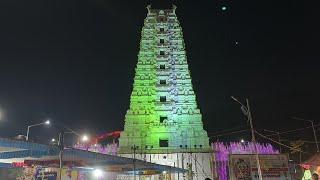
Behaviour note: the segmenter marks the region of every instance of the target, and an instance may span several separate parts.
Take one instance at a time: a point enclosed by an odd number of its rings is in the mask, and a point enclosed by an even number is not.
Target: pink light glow
[[[212,143],[212,148],[215,153],[217,175],[219,178],[219,180],[226,180],[228,179],[227,166],[228,166],[229,154],[252,154],[255,152],[254,149],[254,143],[250,142],[246,143],[234,142],[229,143],[215,142],[217,143]],[[279,154],[279,151],[274,148],[271,144],[264,144],[256,143],[256,147],[259,154]]]

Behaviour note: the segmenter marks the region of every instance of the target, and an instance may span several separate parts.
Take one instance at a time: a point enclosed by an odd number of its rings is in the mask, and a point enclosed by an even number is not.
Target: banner
[[[229,161],[229,176],[231,180],[259,180],[258,174],[257,161],[256,155],[238,154],[231,154]],[[289,171],[288,159],[287,155],[281,154],[275,155],[260,155],[258,156],[262,173],[263,180],[291,180],[291,175]]]
[[[46,171],[46,169],[44,168],[38,168],[35,175],[35,179],[38,180],[56,180],[57,178],[57,172],[51,171]]]

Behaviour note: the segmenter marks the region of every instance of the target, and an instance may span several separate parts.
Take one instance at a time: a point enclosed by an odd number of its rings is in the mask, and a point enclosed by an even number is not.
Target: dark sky
[[[0,122],[0,136],[8,137],[24,133],[28,124],[40,122],[49,117],[55,124],[62,123],[79,131],[98,132],[117,130],[122,130],[126,111],[128,109],[139,45],[140,33],[146,13],[147,1],[115,0],[0,0],[0,106],[3,116]],[[191,75],[199,106],[202,112],[205,129],[212,135],[221,131],[247,128],[246,121],[237,104],[230,99],[231,94],[244,101],[245,96],[250,99],[255,126],[260,130],[264,129],[281,130],[298,128],[310,124],[290,119],[290,115],[310,119],[319,120],[320,90],[319,80],[320,76],[319,65],[319,14],[318,7],[310,1],[294,0],[208,0],[196,1],[178,0],[177,14],[183,29]],[[55,135],[58,127],[53,128],[33,128],[31,134],[33,139],[45,141]],[[227,6],[226,12],[221,10],[222,6]],[[302,135],[308,136],[305,131]],[[237,134],[234,139],[240,138]]]

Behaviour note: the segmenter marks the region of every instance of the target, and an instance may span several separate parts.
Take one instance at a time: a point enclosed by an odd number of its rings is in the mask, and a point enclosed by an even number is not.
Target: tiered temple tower
[[[140,48],[134,81],[130,104],[130,108],[127,112],[125,119],[125,126],[120,138],[120,152],[131,152],[132,145],[149,148],[157,152],[178,152],[184,148],[193,149],[209,149],[209,142],[207,134],[203,129],[202,116],[197,106],[196,97],[192,85],[190,73],[188,66],[182,29],[175,13],[175,7],[167,10],[156,10],[148,7],[148,14],[144,22],[144,26],[142,30]]]
[[[135,153],[140,154],[175,154],[173,159],[170,165],[178,166],[185,168],[193,162],[190,157],[188,164],[182,153],[201,153],[210,152],[209,139],[205,130],[203,129],[202,116],[197,105],[196,99],[191,80],[190,72],[188,66],[182,29],[175,13],[176,8],[174,5],[167,9],[155,9],[150,6],[147,7],[148,13],[145,19],[141,35],[140,50],[138,56],[138,62],[135,71],[135,77],[130,102],[130,109],[126,112],[124,130],[121,134],[119,141],[119,154],[130,154]],[[150,161],[165,164],[169,164],[161,160],[155,158],[151,159],[150,155]],[[145,160],[148,156],[144,156]]]

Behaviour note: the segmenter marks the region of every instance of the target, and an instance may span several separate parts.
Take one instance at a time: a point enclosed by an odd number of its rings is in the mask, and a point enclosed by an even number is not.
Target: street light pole
[[[58,123],[57,126],[58,124],[61,128],[59,134],[58,144],[59,156],[59,180],[62,180],[62,175],[63,163],[64,147],[65,149],[64,140],[64,135],[70,133],[77,135],[78,137],[82,136],[80,134],[70,128],[66,127],[64,124]],[[49,124],[50,124],[50,121],[47,121],[44,123]],[[65,130],[68,130],[66,133]],[[87,137],[86,139],[88,139]]]
[[[59,150],[59,180],[62,180],[62,173],[63,163],[63,159],[64,143],[64,131],[61,131],[59,134],[59,144],[58,144],[60,152]]]
[[[251,133],[252,137],[252,141],[255,142],[255,137],[253,125],[252,119],[251,112],[248,99],[246,98],[247,107],[246,105],[248,116],[247,114],[250,125]]]
[[[310,121],[312,125],[313,132],[315,140],[317,151],[318,152],[319,152],[319,148],[317,139],[316,132],[314,126],[314,122],[312,121]]]
[[[249,121],[250,123],[251,132],[252,136],[252,142],[254,143],[254,147],[255,153],[257,164],[259,179],[262,180],[262,173],[261,169],[260,162],[258,154],[256,145],[256,141],[255,137],[253,124],[252,119],[250,107],[248,98],[246,98],[247,108]]]
[[[136,159],[135,155],[136,157],[136,151],[139,147],[140,146],[136,146],[135,144],[130,148],[132,149],[134,153],[133,162],[133,166],[134,180],[136,180],[136,164],[135,163]]]
[[[49,125],[50,123],[50,121],[48,120],[46,121],[41,123],[30,125],[27,127],[26,141],[30,140],[29,139],[29,135],[30,129],[32,127],[43,125]]]
[[[28,141],[29,133],[31,126],[28,126],[27,128],[26,141]]]
[[[0,108],[0,122],[2,119],[2,112]]]
[[[79,137],[80,135],[80,134],[76,132],[69,128],[65,128],[71,131],[67,132],[64,132],[62,129],[61,132],[59,134],[58,146],[59,148],[59,180],[62,180],[62,174],[63,164],[63,160],[64,146],[65,148],[64,143],[64,135],[70,133],[74,134]],[[84,139],[88,140],[88,138],[85,134],[83,137],[87,137]]]
[[[253,125],[251,112],[248,98],[246,98],[246,106],[242,104],[239,100],[232,96],[231,97],[232,99],[241,105],[241,109],[246,112],[243,113],[247,116],[247,118],[250,124],[251,134],[252,138],[252,142],[254,146],[255,155],[257,163],[257,167],[258,171],[259,180],[262,180],[262,173],[260,164],[259,157],[256,145],[256,140],[254,131],[254,127]]]
[[[296,117],[292,117],[292,119],[301,120],[302,121],[306,121],[310,122],[313,130],[313,133],[316,145],[317,151],[318,153],[319,151],[319,147],[317,139],[316,132],[314,127],[314,123],[313,120],[310,120]]]

